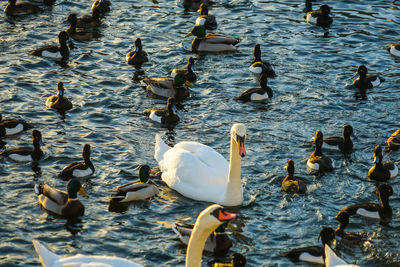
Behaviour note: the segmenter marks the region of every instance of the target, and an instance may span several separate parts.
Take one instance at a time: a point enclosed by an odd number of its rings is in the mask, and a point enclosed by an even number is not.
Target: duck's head
[[[58,35],[59,42],[61,43],[65,43],[69,38],[68,33],[65,31],[61,31]]]
[[[233,125],[231,129],[231,138],[233,138],[236,143],[238,147],[239,154],[242,158],[243,157],[246,155],[245,145],[246,135],[246,127],[241,123],[237,123]]]
[[[326,15],[330,14],[331,8],[327,5],[324,5],[320,6],[320,8],[322,15]]]
[[[64,91],[63,82],[59,81],[61,82],[58,82],[57,86],[58,96],[62,97],[64,95]]]
[[[82,156],[85,162],[89,161],[90,159],[91,150],[91,146],[89,144],[85,144],[82,151]]]
[[[292,177],[294,174],[295,169],[294,162],[292,159],[288,159],[286,164],[285,168],[287,171],[289,176]]]
[[[8,0],[8,3],[11,5],[15,5],[17,0]]]
[[[179,73],[181,74],[178,74],[174,77],[173,84],[175,87],[183,86],[185,84],[190,87],[193,87],[193,84],[190,83],[185,76],[186,75]]]
[[[383,157],[382,153],[382,149],[380,145],[376,145],[374,149],[374,151],[373,155],[374,161],[372,162],[376,163],[381,162]]]
[[[222,223],[230,221],[236,218],[237,216],[236,214],[227,212],[223,207],[217,204],[213,204],[202,211],[197,218],[196,223],[196,227],[199,227],[205,231],[212,233],[210,232],[212,232],[222,224]]]
[[[351,125],[347,124],[343,126],[343,134],[344,138],[349,138],[351,136],[355,137],[354,136],[353,129]]]
[[[137,53],[141,51],[142,49],[142,45],[140,37],[139,39],[138,37],[135,41],[135,52]]]
[[[260,44],[256,44],[253,49],[253,53],[254,57],[259,59],[261,57],[261,53]]]
[[[171,97],[170,96],[167,100],[167,107],[169,103],[170,104],[174,105],[176,103],[175,98]]]
[[[388,197],[393,195],[393,190],[391,186],[387,184],[383,184],[379,185],[376,191],[377,195],[378,195],[382,198],[388,198]]]
[[[327,244],[329,245],[334,241],[335,237],[335,232],[332,228],[328,227],[327,227],[323,229],[322,230],[319,234],[318,238],[321,238],[321,241],[323,245]]]
[[[367,75],[368,71],[366,67],[367,66],[361,65],[360,65],[357,70],[357,74],[358,73],[360,77],[365,77]]]
[[[322,147],[323,141],[323,135],[322,131],[318,130],[316,130],[314,137],[314,142],[317,148],[318,147]]]
[[[87,197],[88,197],[87,193],[84,190],[79,180],[75,179],[71,179],[68,183],[67,185],[68,197],[72,199],[77,198],[77,193],[80,193],[82,196]]]
[[[208,8],[203,2],[200,6],[199,10],[197,11],[200,12],[200,15],[208,15]]]
[[[148,165],[141,165],[139,168],[139,178],[142,183],[147,183],[149,179],[151,173],[155,174],[155,171],[151,169]]]
[[[194,65],[195,62],[193,57],[189,57],[187,63],[189,65]]]
[[[342,224],[343,224],[347,225],[349,222],[349,214],[345,211],[340,211],[334,218],[340,222]]]
[[[32,133],[32,140],[34,144],[40,144],[38,145],[43,146],[45,145],[42,141],[42,137],[41,132],[37,130],[33,130]]]
[[[74,13],[73,13],[69,15],[67,19],[67,21],[71,24],[76,24],[77,22],[77,15]]]
[[[195,36],[199,38],[204,38],[206,35],[206,29],[202,26],[195,26],[191,31],[191,32],[185,35],[185,38],[193,35],[194,36]]]

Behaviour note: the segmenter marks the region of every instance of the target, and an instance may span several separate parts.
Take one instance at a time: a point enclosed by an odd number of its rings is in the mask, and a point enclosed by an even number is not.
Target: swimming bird
[[[74,162],[69,164],[65,167],[61,171],[58,176],[61,178],[65,179],[76,178],[80,178],[88,176],[93,174],[95,171],[93,164],[90,159],[91,147],[89,144],[85,144],[82,152],[83,162]]]
[[[203,26],[208,30],[215,30],[217,27],[217,23],[216,19],[214,15],[209,15],[208,12],[208,8],[206,4],[202,3],[200,6],[200,8],[198,11],[200,12],[200,16],[196,19],[195,25],[199,26]]]
[[[203,248],[207,237],[220,225],[225,222],[230,221],[236,218],[236,214],[227,212],[222,206],[213,204],[200,213],[196,221],[195,227],[190,239],[186,254],[186,267],[201,267],[201,260]],[[142,265],[123,258],[112,256],[88,256],[80,254],[69,257],[61,257],[55,254],[42,245],[38,240],[32,240],[33,244],[43,266],[49,267],[65,265],[72,266],[78,266],[82,265],[89,266],[120,266],[141,267]]]
[[[43,152],[40,147],[44,145],[42,141],[42,136],[39,130],[33,130],[32,132],[32,136],[33,148],[27,147],[18,148],[4,151],[0,152],[0,156],[10,157],[9,158],[15,161],[22,162],[34,161],[38,161],[42,158],[43,154]]]
[[[381,83],[385,81],[385,79],[374,74],[368,74],[368,71],[365,65],[360,65],[357,70],[357,72],[359,75],[359,77],[353,81],[353,85],[357,88],[362,89],[371,89],[371,88],[379,86]]]
[[[241,94],[237,97],[236,96],[235,100],[239,100],[244,102],[253,101],[262,101],[273,97],[273,92],[271,88],[267,86],[267,76],[266,74],[262,74],[259,81],[260,87],[258,88],[251,88],[246,90]]]
[[[387,47],[386,48],[389,53],[394,56],[399,57],[400,57],[400,43],[394,43],[396,44],[391,44]]]
[[[329,15],[332,8],[327,5],[321,5],[319,10],[311,11],[306,14],[306,22],[309,23],[315,24],[324,28],[328,27],[332,24],[333,20]]]
[[[29,54],[31,55],[44,57],[51,58],[57,60],[67,60],[69,57],[69,50],[67,45],[66,42],[69,38],[67,32],[63,31],[58,34],[58,38],[60,46],[51,45],[36,49],[36,50],[30,52]]]
[[[400,129],[398,129],[388,138],[386,142],[387,144],[387,149],[392,150],[397,150],[400,146]]]
[[[315,133],[314,138],[315,148],[311,155],[310,156],[307,162],[307,167],[312,170],[315,171],[324,172],[328,172],[333,171],[335,166],[333,161],[322,153],[323,137],[323,133],[319,130],[318,129]]]
[[[92,11],[92,15],[85,15],[81,17],[77,18],[76,28],[86,28],[97,27],[101,25],[101,14],[99,10],[97,9],[96,9]]]
[[[281,252],[281,256],[289,258],[293,262],[303,261],[320,264],[324,264],[324,247],[318,246],[307,246],[309,247],[304,247],[293,249],[287,252]],[[329,247],[335,238],[335,233],[333,229],[329,227],[322,229],[317,239],[321,238],[321,243],[322,241],[323,246],[328,245]]]
[[[351,136],[355,137],[354,136],[353,129],[351,125],[347,124],[344,124],[342,132],[342,136],[330,136],[323,138],[323,144],[325,149],[339,150],[343,152],[344,153],[349,153],[352,151],[353,147],[353,143],[351,139]]]
[[[174,99],[170,97],[167,101],[167,108],[159,109],[148,109],[143,112],[148,115],[149,115],[149,118],[154,121],[158,122],[162,124],[174,124],[178,122],[179,121],[179,117],[174,111],[175,100]]]
[[[350,264],[346,263],[344,260],[337,256],[333,250],[331,249],[329,245],[325,244],[324,248],[325,256],[325,267],[359,267],[358,265]]]
[[[148,57],[147,53],[143,50],[141,40],[142,39],[138,38],[135,41],[135,49],[129,52],[126,56],[126,63],[132,65],[137,65],[142,64],[146,62],[148,62]]]
[[[125,184],[116,188],[117,192],[116,194],[110,197],[110,200],[120,202],[127,202],[141,200],[145,200],[154,196],[159,193],[159,189],[150,179],[150,173],[154,174],[157,171],[153,171],[148,165],[141,165],[139,168],[139,176],[140,181],[133,182]]]
[[[390,162],[382,162],[383,157],[382,152],[382,148],[378,145],[374,147],[374,152],[373,156],[374,160],[374,164],[370,169],[368,172],[368,178],[379,182],[385,182],[391,178],[397,177],[398,173],[398,168],[394,163]]]
[[[59,110],[68,110],[72,108],[72,104],[70,100],[67,99],[69,98],[64,97],[64,87],[62,81],[58,82],[57,87],[58,94],[57,95],[53,95],[47,98],[45,103],[47,108],[51,108]]]
[[[172,148],[166,145],[158,134],[155,136],[155,152],[154,156],[159,165],[162,175],[162,180],[171,188],[177,191],[184,196],[195,200],[212,202],[229,206],[239,206],[243,201],[243,194],[241,182],[241,158],[245,156],[246,127],[242,123],[237,123],[232,126],[230,136],[230,162],[228,163],[224,157],[212,148],[203,144],[192,141],[181,142],[177,144]]]
[[[213,4],[213,1],[209,0],[183,0],[183,7],[186,9],[199,9],[201,4],[205,3],[208,7],[209,6]]]
[[[85,208],[84,207],[77,197],[77,193],[80,193],[83,197],[88,197],[81,184],[77,179],[71,179],[67,185],[67,192],[54,188],[46,184],[35,184],[35,191],[38,196],[38,200],[40,205],[45,209],[53,213],[64,216],[70,217],[74,217],[83,216]]]
[[[173,79],[177,74],[184,74],[186,78],[189,82],[193,83],[196,81],[197,77],[195,73],[193,72],[194,68],[194,61],[193,57],[189,57],[187,63],[187,67],[185,68],[179,69],[175,69],[171,70],[171,75]]]
[[[247,260],[246,259],[242,254],[238,253],[233,253],[232,258],[229,262],[226,262],[212,261],[210,265],[213,267],[245,267],[246,265]]]
[[[6,6],[4,10],[5,14],[9,16],[26,15],[43,11],[43,9],[35,5],[28,3],[16,3],[17,0],[8,0],[8,4]]]
[[[283,191],[287,192],[288,193],[305,193],[307,189],[307,188],[304,182],[296,177],[294,177],[294,170],[295,172],[294,162],[292,159],[288,159],[287,163],[285,167],[287,171],[287,175],[282,182],[281,186]]]
[[[206,29],[202,26],[195,26],[190,33],[186,34],[185,37],[194,36],[196,37],[192,41],[192,52],[198,53],[199,52],[233,52],[237,50],[237,45],[240,41],[240,39],[223,35],[211,34],[206,35]]]
[[[21,119],[3,119],[1,113],[0,116],[0,137],[3,137],[20,133],[20,132],[33,128],[33,125],[32,125]]]
[[[225,230],[226,226],[227,225],[223,224],[217,228],[215,232],[211,233],[208,237],[205,243],[204,250],[215,254],[220,256],[226,254],[232,246],[232,241],[226,233]],[[177,235],[183,244],[187,245],[194,228],[194,224],[182,223],[175,223],[172,227],[172,229]]]
[[[381,219],[383,220],[391,218],[393,212],[391,207],[389,204],[389,196],[393,196],[393,190],[391,186],[386,184],[380,184],[377,189],[376,192],[380,199],[381,205],[374,203],[364,203],[356,204],[343,208],[339,213],[343,212],[347,212],[349,216],[358,215],[370,218],[377,219]]]
[[[193,85],[189,82],[184,74],[178,74],[173,78],[150,78],[146,77],[141,81],[142,85],[146,86],[146,90],[150,93],[157,96],[167,98],[172,97],[178,102],[182,101],[190,96],[190,92],[187,86],[192,87]]]
[[[65,31],[67,32],[69,37],[75,39],[73,40],[82,41],[87,41],[95,38],[99,38],[101,36],[99,32],[84,30],[86,31],[77,30],[77,16],[74,12],[68,16],[67,21],[68,21],[70,25],[68,29]]]
[[[350,244],[348,245],[357,244],[366,240],[366,235],[364,234],[357,233],[345,232],[345,229],[349,223],[349,214],[345,211],[340,211],[335,217],[335,219],[339,221],[339,225],[335,230],[335,239],[345,244]]]
[[[91,8],[92,12],[98,12],[102,15],[103,15],[111,10],[112,4],[110,0],[95,0],[93,3]]]
[[[269,62],[261,60],[261,52],[260,45],[256,44],[253,49],[253,54],[254,58],[249,68],[249,69],[251,73],[259,75],[266,74],[268,78],[272,78],[276,77],[276,74],[271,65]]]

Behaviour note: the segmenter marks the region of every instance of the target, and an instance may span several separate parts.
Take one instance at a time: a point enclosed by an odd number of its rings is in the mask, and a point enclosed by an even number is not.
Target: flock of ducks
[[[236,218],[236,214],[227,212],[222,206],[240,206],[243,201],[243,193],[241,181],[241,160],[245,155],[246,128],[244,124],[237,123],[232,126],[230,134],[230,158],[229,162],[211,147],[192,141],[181,142],[172,147],[167,146],[160,136],[156,134],[154,157],[158,163],[163,181],[170,187],[184,196],[195,200],[215,203],[200,213],[194,225],[188,224],[176,223],[173,228],[181,241],[188,245],[186,257],[186,266],[201,266],[201,256],[203,250],[218,254],[225,254],[232,245],[232,241],[224,231],[228,222]],[[324,247],[314,246],[294,249],[280,254],[294,261],[306,261],[333,266],[350,266],[337,256],[330,246],[335,239],[346,244],[356,244],[366,240],[367,235],[345,231],[351,216],[358,215],[383,220],[391,219],[393,211],[389,204],[389,197],[393,195],[392,186],[383,183],[398,175],[398,167],[391,162],[383,162],[382,148],[378,144],[373,151],[374,164],[368,172],[368,178],[377,182],[377,193],[381,203],[360,203],[346,207],[339,211],[335,219],[340,222],[336,230],[328,227],[323,229],[319,236]],[[60,171],[59,177],[67,181],[67,191],[56,189],[47,184],[37,184],[34,189],[43,208],[52,213],[68,217],[84,216],[85,208],[76,195],[88,196],[78,178],[94,175],[95,168],[90,159],[91,148],[90,144],[85,144],[82,151],[83,161],[70,163]],[[171,78],[143,78],[142,83],[150,94],[167,99],[166,108],[144,110],[151,120],[167,125],[178,123],[179,119],[175,105],[190,96],[190,88],[197,79],[194,69],[194,58],[189,56],[186,68],[171,70]],[[96,0],[92,7],[92,14],[78,18],[76,14],[70,14],[67,18],[70,27],[58,34],[59,46],[45,46],[30,52],[31,55],[67,61],[70,53],[66,42],[70,38],[80,41],[87,41],[102,36],[94,28],[100,25],[105,12],[110,11],[111,3],[107,0]],[[194,53],[225,52],[236,52],[240,38],[214,34],[207,34],[205,30],[215,30],[218,26],[215,16],[209,14],[208,6],[211,2],[204,0],[183,0],[184,8],[199,9],[200,14],[193,28],[185,37],[194,36],[191,48]],[[333,171],[335,167],[334,162],[322,152],[322,147],[338,150],[345,154],[351,153],[353,149],[353,127],[347,124],[343,128],[343,135],[324,137],[320,130],[316,131],[313,138],[314,150],[307,161],[307,166],[311,171],[322,173]],[[157,173],[146,164],[139,167],[139,180],[117,187],[115,194],[110,197],[110,201],[121,203],[148,199],[159,193],[159,189],[149,178]],[[104,256],[90,256],[78,255],[66,258],[60,257],[50,251],[37,240],[32,240],[43,266],[91,264],[107,264],[113,266],[142,266],[122,258]],[[234,99],[241,101],[262,101],[273,97],[273,91],[267,84],[268,78],[273,78],[277,76],[269,62],[261,60],[261,45],[255,44],[253,51],[254,60],[248,69],[257,76],[260,87],[247,90]],[[32,133],[33,148],[19,148],[3,151],[0,155],[19,162],[38,161],[43,157],[41,132],[35,129]],[[288,193],[305,194],[308,186],[299,178],[294,176],[295,168],[294,161],[290,159],[286,163],[287,175],[282,182],[282,190]],[[381,76],[369,74],[366,66],[360,65],[357,71],[358,77],[353,82],[354,86],[363,90],[375,87],[385,81]],[[7,119],[3,120],[0,113],[0,137],[7,137],[34,127],[23,120]],[[305,17],[307,22],[326,28],[334,22],[330,15],[331,7],[322,4],[319,10],[309,11]],[[60,81],[57,86],[57,94],[46,98],[45,107],[64,111],[72,108],[72,102],[64,96],[64,85]],[[16,3],[16,0],[9,0],[5,10],[6,15],[19,16],[44,11],[40,7],[27,3]],[[141,39],[137,37],[133,50],[126,55],[126,63],[132,65],[140,65],[150,60],[143,48]],[[400,128],[387,139],[387,149],[394,150],[400,147]],[[219,262],[213,266],[245,266],[246,260],[241,254],[235,254],[233,260],[225,265]],[[390,54],[400,57],[400,44],[392,44],[387,48]],[[54,0],[42,0],[43,5],[53,5]]]

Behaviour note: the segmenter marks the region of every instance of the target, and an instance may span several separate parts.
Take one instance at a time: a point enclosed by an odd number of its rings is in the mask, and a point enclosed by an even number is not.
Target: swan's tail
[[[162,160],[164,153],[170,149],[170,147],[164,143],[164,142],[159,134],[156,134],[155,139],[155,150],[154,157],[158,163],[159,162]]]
[[[44,267],[49,266],[54,266],[56,261],[58,261],[60,257],[54,253],[49,250],[38,241],[34,239],[33,238],[32,242],[39,257],[41,262]]]

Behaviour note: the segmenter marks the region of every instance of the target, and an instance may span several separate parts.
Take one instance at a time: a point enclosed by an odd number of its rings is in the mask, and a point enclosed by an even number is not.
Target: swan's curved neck
[[[199,226],[196,221],[195,226],[191,235],[188,245],[186,255],[186,260],[185,267],[201,267],[202,254],[204,247],[206,241],[208,237],[213,231],[208,229],[208,231]]]

